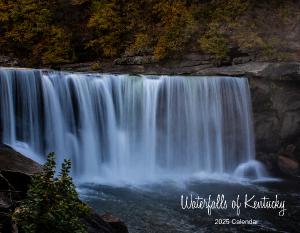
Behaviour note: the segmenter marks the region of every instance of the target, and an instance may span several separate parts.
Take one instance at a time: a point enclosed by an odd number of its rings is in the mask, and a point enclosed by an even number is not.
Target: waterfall
[[[1,141],[37,160],[43,159],[48,152],[56,152],[59,163],[65,158],[71,158],[73,166],[73,175],[83,177],[106,177],[106,179],[121,178],[125,180],[136,179],[150,179],[167,174],[187,175],[199,172],[214,173],[232,173],[241,164],[255,158],[251,111],[251,103],[248,83],[246,78],[218,77],[151,76],[138,76],[103,74],[70,73],[38,70],[0,68],[0,89],[1,93],[0,108],[0,123]]]

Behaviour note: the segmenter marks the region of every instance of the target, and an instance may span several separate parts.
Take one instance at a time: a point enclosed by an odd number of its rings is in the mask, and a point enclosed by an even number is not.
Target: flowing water
[[[268,179],[263,165],[254,160],[255,154],[250,94],[247,79],[243,78],[223,77],[144,76],[55,72],[57,71],[0,68],[0,122],[1,142],[7,144],[36,161],[44,161],[46,153],[54,151],[57,155],[57,159],[59,163],[65,158],[72,158],[72,174],[80,184],[79,189],[82,197],[98,210],[115,212],[127,222],[131,232],[213,232],[217,229],[230,232],[242,232],[248,229],[240,226],[214,226],[214,218],[229,217],[235,216],[230,210],[223,212],[215,210],[211,217],[200,211],[188,211],[180,209],[180,194],[216,195],[222,193],[228,198],[234,198],[237,194],[254,193],[258,195],[278,193],[292,205],[296,205],[294,215],[299,217],[299,191],[284,189],[286,182],[251,183]],[[242,218],[256,218],[262,221],[249,230],[279,231],[284,229],[277,217],[269,217],[269,212],[253,212],[245,211]],[[289,228],[294,232],[295,223]]]
[[[49,71],[17,69],[0,69],[0,80],[1,100],[0,104],[2,141],[36,160],[41,160],[46,153],[54,151],[61,162],[64,157],[71,157],[73,164],[73,175],[82,179],[93,180],[102,179],[117,182],[145,182],[159,180],[164,177],[189,176],[199,172],[203,173],[234,174],[235,169],[241,164],[249,162],[247,167],[257,175],[263,174],[257,163],[250,162],[255,158],[249,89],[247,79],[226,77],[197,77],[141,76],[69,73]],[[239,175],[248,173],[239,171]]]
[[[263,182],[236,182],[229,178],[226,180],[206,179],[196,179],[185,182],[167,182],[137,186],[118,186],[90,184],[81,184],[79,189],[81,194],[81,198],[86,201],[101,213],[106,212],[112,213],[125,221],[129,228],[129,233],[215,233],[213,232],[240,233],[248,232],[257,233],[268,233],[272,232],[283,233],[295,233],[300,232],[300,188],[299,181],[286,181],[282,180]],[[211,194],[211,200],[216,200],[217,195],[223,195],[227,202],[227,209],[212,209],[209,216],[207,209],[182,209],[181,202],[181,195],[188,196],[193,195],[194,198],[199,197],[208,199]],[[271,200],[275,200],[277,194],[280,201],[285,201],[285,206],[286,210],[284,216],[279,216],[280,209],[259,209],[245,208],[243,202],[246,194],[250,198],[255,195],[253,200],[258,201],[265,196]],[[235,209],[231,209],[231,202],[236,199],[239,194],[241,204],[240,211],[240,215],[238,216]],[[238,224],[240,219],[248,221],[251,220],[256,220],[258,224]],[[227,218],[230,224],[225,223]],[[221,221],[217,225],[215,221]],[[252,201],[248,204],[253,205]]]

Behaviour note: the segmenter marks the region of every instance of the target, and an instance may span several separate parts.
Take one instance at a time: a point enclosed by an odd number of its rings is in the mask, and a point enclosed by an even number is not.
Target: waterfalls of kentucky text
[[[234,198],[230,200],[226,199],[224,194],[218,194],[214,199],[211,194],[206,197],[194,196],[191,194],[186,196],[181,194],[181,207],[183,210],[196,209],[206,209],[209,217],[214,209],[219,210],[223,210],[228,208],[228,206],[236,211],[237,216],[239,216],[241,212],[241,209],[253,209],[257,210],[262,209],[269,209],[278,210],[278,216],[284,216],[287,209],[285,207],[285,200],[280,200],[277,193],[273,199],[265,196],[260,198],[255,195],[251,195],[245,194],[242,198],[239,194]]]

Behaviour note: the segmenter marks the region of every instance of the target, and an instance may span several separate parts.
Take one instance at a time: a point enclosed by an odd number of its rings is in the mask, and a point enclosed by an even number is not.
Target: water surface
[[[210,232],[300,232],[300,227],[299,223],[300,215],[300,184],[294,181],[289,181],[247,182],[239,182],[208,180],[192,181],[182,183],[168,182],[157,184],[137,186],[126,186],[120,187],[109,185],[85,184],[81,184],[79,188],[82,198],[95,208],[98,212],[110,212],[124,220],[128,226],[130,232],[135,233],[139,232],[152,233]],[[253,196],[258,200],[264,196],[274,200],[277,193],[279,200],[284,200],[286,210],[284,216],[279,216],[279,209],[245,209],[241,207],[240,216],[237,216],[236,211],[230,207],[225,210],[213,210],[210,217],[206,209],[183,210],[181,206],[181,195],[190,195],[208,198],[209,194],[213,199],[219,194],[223,194],[228,204],[239,195],[243,198],[245,194]],[[229,219],[229,221],[242,219],[247,220],[251,219],[259,221],[257,225],[243,225],[233,224],[225,225],[215,224],[216,219]]]

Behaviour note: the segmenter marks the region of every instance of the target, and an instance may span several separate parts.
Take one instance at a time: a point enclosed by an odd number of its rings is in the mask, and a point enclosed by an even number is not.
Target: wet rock
[[[275,80],[268,80],[257,78],[252,78],[250,81],[254,121],[256,145],[257,152],[261,152],[265,154],[276,153],[276,155],[281,148],[285,148],[291,144],[298,145],[297,142],[300,137],[300,94],[299,90],[300,86],[300,81],[290,80],[281,81]],[[299,155],[300,150],[295,149],[295,156]]]
[[[7,212],[9,211],[7,211],[3,212],[0,205],[0,232],[3,233],[9,233],[13,232],[11,230],[11,225],[9,216]]]
[[[283,173],[289,175],[298,175],[299,173],[299,162],[294,159],[290,158],[280,155],[278,158],[278,166]]]
[[[3,233],[11,233],[11,223],[9,214],[12,209],[12,196],[8,194],[10,193],[4,192],[2,191],[4,191],[2,186],[0,185],[0,225],[0,232]]]
[[[294,152],[296,148],[296,146],[292,144],[289,145],[285,148],[287,149],[281,149],[279,152],[279,154],[286,157],[293,158],[293,159],[295,158],[294,153]]]
[[[9,214],[14,208],[15,203],[21,200],[26,197],[26,193],[29,185],[31,181],[31,175],[41,171],[41,166],[33,161],[25,157],[8,146],[0,144],[0,233],[6,233],[16,232],[12,227]]]
[[[86,225],[88,233],[128,233],[128,230],[125,224],[118,218],[110,214],[99,215],[99,214],[92,210],[90,214],[82,219],[82,222]]]
[[[267,152],[265,153],[276,152],[281,146],[282,142],[279,136],[279,132],[278,131],[280,123],[278,119],[274,116],[272,112],[264,112],[262,113],[255,113],[254,115],[254,119],[255,135],[256,145],[258,152]]]
[[[266,169],[272,173],[276,174],[278,173],[277,160],[277,155],[273,153],[267,154],[259,152],[258,152],[256,156],[256,159],[260,161],[265,165]]]
[[[300,111],[292,111],[284,113],[282,121],[282,125],[280,133],[282,137],[286,138],[287,137],[292,134],[293,135],[298,134],[300,130],[299,128],[300,124]]]
[[[13,196],[14,200],[18,200],[22,199],[26,197],[26,193],[30,184],[31,180],[31,176],[30,175],[19,172],[11,171],[0,171],[0,184],[1,190],[10,190],[13,192],[9,194]]]
[[[110,225],[113,230],[114,233],[128,233],[128,230],[126,226],[123,221],[109,213],[105,213],[107,214],[101,215],[101,217],[104,221]]]
[[[113,231],[112,227],[106,222],[101,218],[101,216],[94,211],[92,210],[90,214],[87,216],[81,219],[82,223],[86,226],[88,232],[91,233],[112,233]]]
[[[31,175],[39,172],[42,170],[42,166],[30,159],[22,155],[14,150],[10,147],[6,145],[0,144],[0,171],[10,171],[19,173],[23,173],[27,175]]]
[[[31,181],[31,175],[41,171],[41,166],[32,160],[25,157],[8,146],[1,144],[0,147],[0,191],[1,189],[0,196],[0,203],[8,208],[12,205],[13,202],[18,201],[25,198],[28,187]]]

